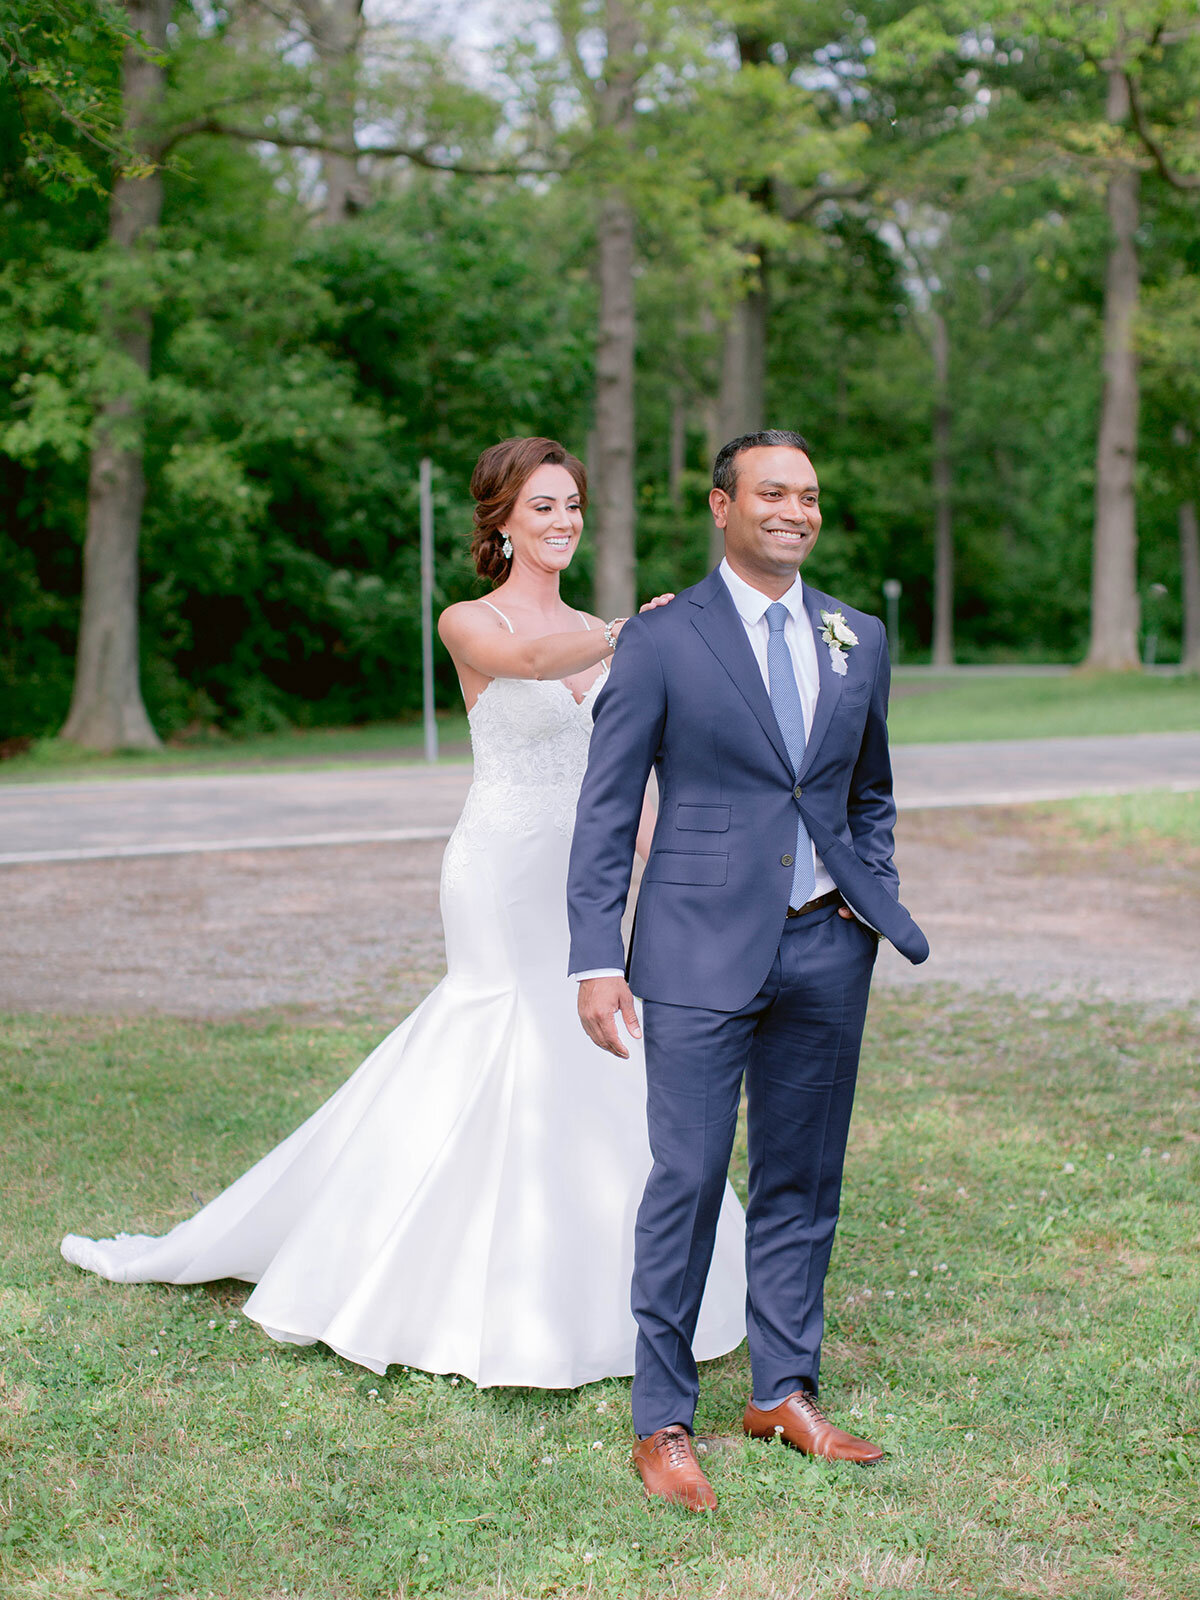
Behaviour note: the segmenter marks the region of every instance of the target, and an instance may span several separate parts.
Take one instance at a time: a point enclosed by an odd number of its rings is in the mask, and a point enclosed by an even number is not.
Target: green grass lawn
[[[1079,673],[1055,676],[898,675],[895,679],[888,726],[894,743],[943,742],[1200,730],[1200,676],[1166,676]]]
[[[1022,808],[1029,817],[1051,821],[1064,836],[1076,843],[1101,849],[1135,849],[1147,863],[1182,860],[1179,851],[1200,852],[1200,790],[1177,793],[1166,790],[1152,790],[1126,795],[1084,797]]]
[[[129,752],[113,756],[96,755],[52,739],[38,740],[29,751],[0,763],[0,782],[73,781],[115,777],[259,770],[292,766],[314,768],[351,765],[361,761],[423,760],[423,727],[419,721],[373,723],[357,727],[296,729],[244,737],[214,735],[169,745],[152,752]],[[439,744],[446,759],[466,760],[469,756],[469,737],[466,716],[457,712],[439,714]]]
[[[1133,674],[981,677],[921,674],[896,676],[890,718],[892,742],[903,743],[1200,730],[1200,677],[1170,677]],[[0,783],[91,779],[152,774],[254,770],[285,766],[324,767],[372,760],[420,759],[424,739],[419,722],[396,722],[346,728],[295,730],[244,738],[214,736],[153,752],[110,757],[93,756],[50,740],[40,741],[28,752],[0,763]],[[468,735],[465,715],[451,711],[440,716],[440,740],[447,759],[466,760]]]
[[[375,1041],[365,1027],[310,1027],[265,1018],[234,1024],[13,1017],[0,1033],[0,1183],[5,1213],[0,1288],[0,1594],[15,1600],[174,1597],[547,1596],[795,1597],[1062,1596],[1074,1600],[1195,1600],[1200,1456],[1200,1034],[1185,1018],[1109,1006],[1056,1007],[935,990],[878,994],[873,1005],[828,1302],[824,1397],[834,1417],[884,1443],[889,1458],[874,1470],[814,1462],[737,1436],[749,1375],[742,1351],[705,1370],[700,1428],[731,1440],[709,1458],[721,1507],[711,1519],[645,1503],[628,1466],[628,1384],[618,1380],[567,1393],[489,1390],[396,1368],[382,1380],[322,1350],[274,1346],[237,1314],[248,1288],[230,1283],[186,1289],[109,1285],[66,1266],[56,1252],[62,1231],[160,1230],[188,1214],[313,1109]]]

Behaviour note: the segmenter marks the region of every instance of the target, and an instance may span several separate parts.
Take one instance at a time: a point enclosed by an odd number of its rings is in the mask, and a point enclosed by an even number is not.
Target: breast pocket
[[[871,680],[867,677],[844,686],[839,701],[839,705],[845,707],[855,707],[866,701],[869,696],[871,688]]]
[[[728,858],[726,854],[706,854],[672,851],[657,851],[652,854],[644,872],[644,881],[696,886],[721,886],[727,882]]]
[[[678,804],[676,808],[675,821],[677,829],[685,831],[697,831],[718,833],[728,831],[730,824],[730,807],[726,805],[698,805]]]

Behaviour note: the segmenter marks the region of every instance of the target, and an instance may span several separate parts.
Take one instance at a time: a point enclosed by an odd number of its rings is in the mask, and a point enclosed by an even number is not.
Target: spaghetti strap
[[[586,611],[576,611],[576,615],[582,622],[587,632],[592,632],[592,625],[587,619],[587,615]],[[608,677],[608,662],[602,661],[600,664],[600,677],[604,678]],[[592,678],[592,683],[595,683],[595,678]],[[591,686],[589,682],[588,689]]]
[[[510,633],[515,634],[515,630],[508,617],[484,597],[480,597],[482,602],[496,613],[506,625]]]
[[[590,632],[593,631],[590,626],[587,614],[581,612],[577,612],[584,624],[585,630]],[[609,669],[609,664],[607,660],[603,660],[600,664],[600,676],[607,676]]]

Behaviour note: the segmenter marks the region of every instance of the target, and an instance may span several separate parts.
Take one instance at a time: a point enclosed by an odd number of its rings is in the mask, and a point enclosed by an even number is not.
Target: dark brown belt
[[[813,899],[798,908],[787,907],[786,918],[791,919],[803,916],[834,903],[842,903],[841,892],[835,889]]]

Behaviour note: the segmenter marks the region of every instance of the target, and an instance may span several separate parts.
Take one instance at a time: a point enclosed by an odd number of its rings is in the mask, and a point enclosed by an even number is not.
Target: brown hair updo
[[[561,465],[572,475],[578,488],[581,510],[587,508],[587,476],[584,464],[556,441],[541,437],[517,437],[504,440],[488,448],[480,455],[471,477],[470,492],[476,502],[473,515],[474,527],[471,551],[479,576],[491,579],[494,586],[504,582],[511,568],[511,558],[505,558],[502,551],[503,535],[500,531],[512,510],[522,487],[539,466],[546,464]]]

